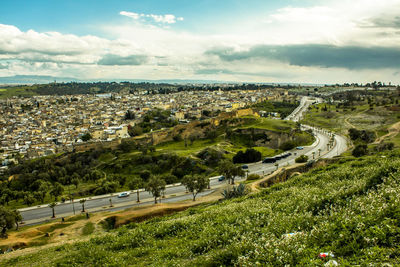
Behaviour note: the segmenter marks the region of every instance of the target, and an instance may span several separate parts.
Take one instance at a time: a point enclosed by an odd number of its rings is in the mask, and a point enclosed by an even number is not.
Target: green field
[[[343,159],[336,163],[315,169],[305,174],[294,177],[288,181],[263,190],[256,194],[236,199],[199,206],[177,214],[154,219],[141,223],[134,223],[84,242],[61,245],[0,262],[1,266],[196,266],[322,266],[328,261],[317,256],[322,252],[331,252],[340,266],[371,265],[381,266],[385,263],[395,266],[400,260],[400,208],[398,195],[400,194],[400,152],[387,153],[356,159]],[[294,232],[292,236],[285,235]]]
[[[249,121],[244,124],[241,128],[257,128],[262,129],[279,132],[290,132],[290,130],[296,127],[296,123],[290,121],[278,119],[264,118],[258,118],[251,116],[247,116],[243,117],[249,119]]]
[[[204,139],[200,139],[196,140],[192,143],[188,140],[186,141],[187,145],[188,146],[185,146],[185,142],[184,140],[180,141],[173,141],[161,144],[156,146],[157,151],[163,153],[167,152],[171,153],[175,153],[180,156],[185,156],[194,155],[201,151],[202,150],[208,147],[217,145],[218,144],[222,141],[223,141],[222,137],[219,137],[214,140]]]
[[[338,108],[334,105],[324,104],[318,104],[310,108],[301,122],[305,124],[319,127],[343,134],[347,134],[348,129],[353,128],[370,130],[375,131],[377,137],[381,136],[387,133],[387,128],[392,124],[400,120],[400,118],[397,112],[389,111],[385,106],[376,106],[372,111],[368,105],[359,105],[355,106],[351,109]],[[326,106],[329,111],[322,111],[321,109]]]
[[[37,95],[37,93],[33,91],[35,87],[23,86],[16,86],[18,87],[14,87],[0,88],[0,98],[9,98],[14,96],[23,97]]]

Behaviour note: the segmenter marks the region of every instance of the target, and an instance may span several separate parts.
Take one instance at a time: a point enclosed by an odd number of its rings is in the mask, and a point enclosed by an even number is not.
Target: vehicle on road
[[[248,165],[242,165],[242,167],[240,168],[244,169],[248,169],[249,168]]]
[[[218,179],[218,181],[222,181],[225,180],[225,176],[221,175]]]
[[[264,163],[275,163],[276,161],[276,159],[274,158],[266,158],[261,162]]]
[[[119,194],[118,193],[118,198],[127,197],[129,197],[130,193],[131,192],[123,192]]]
[[[305,148],[301,146],[299,146],[295,148],[298,150],[303,150]]]

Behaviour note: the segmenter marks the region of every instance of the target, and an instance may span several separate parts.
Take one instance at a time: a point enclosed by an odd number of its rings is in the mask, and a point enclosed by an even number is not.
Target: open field
[[[354,128],[362,130],[370,130],[375,132],[377,138],[387,134],[389,127],[400,120],[400,116],[398,112],[391,110],[384,106],[377,106],[372,109],[370,109],[368,105],[363,105],[355,106],[351,109],[347,109],[337,108],[337,106],[323,103],[311,107],[301,122],[302,123],[327,129],[347,136],[349,128]],[[321,111],[326,106],[328,111]]]
[[[37,95],[37,93],[33,91],[34,89],[34,87],[22,86],[18,86],[16,87],[12,87],[0,88],[0,99],[3,98],[9,98],[15,96],[21,97]]]

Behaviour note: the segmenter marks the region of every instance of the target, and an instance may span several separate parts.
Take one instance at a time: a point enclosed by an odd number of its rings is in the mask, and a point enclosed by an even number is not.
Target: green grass
[[[73,223],[71,222],[67,223],[61,223],[53,224],[48,228],[47,228],[45,232],[51,233],[52,232],[57,229],[62,229],[67,227],[71,225]]]
[[[277,184],[254,195],[200,206],[180,213],[126,226],[102,236],[95,237],[88,241],[48,248],[11,259],[5,259],[0,262],[3,266],[183,266],[254,266],[258,264],[268,266],[322,266],[327,262],[317,256],[322,252],[332,252],[335,256],[335,260],[342,266],[390,264],[394,266],[400,261],[399,249],[400,245],[400,206],[398,202],[400,191],[400,153],[396,151],[382,158],[381,154],[357,159],[342,159],[336,163],[315,169],[305,174],[297,176],[285,183]],[[297,233],[291,237],[284,237],[288,233]]]
[[[188,139],[187,141],[187,145],[185,148],[185,142],[184,140],[180,141],[175,141],[164,143],[161,144],[156,146],[156,150],[163,153],[168,152],[175,153],[180,156],[188,156],[192,154],[195,154],[199,152],[205,148],[216,145],[222,141],[222,137],[220,137],[213,140],[203,139],[199,139],[194,141],[192,145]]]
[[[385,134],[387,127],[399,120],[396,112],[388,111],[384,106],[377,106],[372,110],[369,109],[369,105],[365,104],[357,105],[353,107],[353,110],[349,108],[343,109],[342,107],[338,108],[334,105],[322,103],[311,107],[306,114],[301,123],[309,125],[315,126],[339,133],[343,134],[347,134],[347,130],[354,127],[358,129],[366,129],[375,131],[378,137]],[[321,108],[327,106],[328,111],[322,111]]]
[[[276,155],[282,152],[282,150],[278,150],[277,148],[277,150],[266,147],[252,147],[256,150],[260,152],[261,152],[262,156],[262,158],[275,156]]]
[[[112,161],[112,160],[115,156],[111,153],[105,153],[101,155],[98,159],[99,161],[107,163],[108,162]]]
[[[82,235],[88,235],[93,233],[95,229],[95,227],[93,223],[91,222],[87,222],[89,223],[86,223],[84,227],[82,229]]]
[[[393,142],[394,143],[396,147],[400,148],[400,134],[397,134],[395,137],[390,140],[390,142]]]
[[[9,98],[15,96],[30,96],[37,95],[37,93],[33,91],[33,88],[35,87],[22,86],[20,87],[13,87],[1,88],[0,91],[0,98]]]
[[[278,119],[262,118],[258,118],[250,116],[247,116],[243,118],[253,119],[248,121],[250,122],[244,124],[244,126],[238,128],[255,128],[268,130],[278,132],[290,132],[291,129],[295,128],[296,124],[294,122],[290,121],[282,120]]]

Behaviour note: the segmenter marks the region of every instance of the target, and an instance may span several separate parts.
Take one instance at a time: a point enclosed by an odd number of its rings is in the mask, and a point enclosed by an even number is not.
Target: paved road
[[[334,137],[335,141],[332,148],[328,150],[328,145],[330,141],[332,134],[321,129],[316,129],[306,125],[301,125],[302,129],[312,129],[317,140],[311,146],[305,147],[301,150],[291,150],[292,156],[281,160],[277,162],[279,167],[287,166],[295,163],[295,158],[303,154],[307,155],[311,159],[320,157],[325,158],[333,157],[342,153],[347,149],[346,138],[336,135]],[[117,197],[118,193],[111,195],[105,195],[88,198],[85,204],[85,210],[89,212],[93,212],[105,210],[119,210],[138,205],[148,204],[155,200],[149,194],[142,189],[140,193],[141,204],[137,204],[137,199],[136,192],[132,193],[129,197],[121,198]],[[20,209],[21,214],[26,224],[31,224],[43,222],[49,220],[52,215],[51,209],[45,204],[40,206]],[[169,203],[191,198],[191,194],[185,193],[186,189],[180,184],[168,185],[165,192],[166,198],[162,200]],[[77,199],[74,203],[61,203],[55,207],[55,213],[58,218],[73,215],[74,208],[76,214],[80,214],[82,206]],[[258,174],[260,175],[272,173],[277,167],[274,163],[266,164],[258,161],[257,163],[249,164],[248,174]],[[312,102],[321,101],[319,99],[303,97],[299,105],[294,112],[286,118],[295,121],[299,121],[304,113]],[[225,184],[227,181],[219,181],[217,176],[210,178],[211,190]],[[110,209],[110,198],[114,207]],[[202,194],[207,194],[211,192],[210,189]]]

